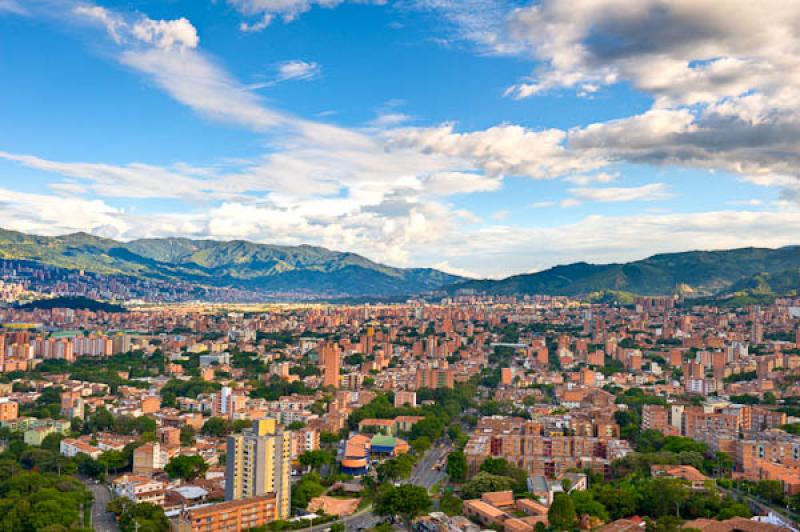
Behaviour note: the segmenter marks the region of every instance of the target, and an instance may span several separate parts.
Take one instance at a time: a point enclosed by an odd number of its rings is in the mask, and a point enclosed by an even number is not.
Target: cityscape
[[[800,532],[800,1],[777,0],[0,0],[0,483],[0,532]]]

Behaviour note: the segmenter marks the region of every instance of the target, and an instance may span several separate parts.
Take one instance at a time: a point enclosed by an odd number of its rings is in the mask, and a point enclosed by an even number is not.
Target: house
[[[670,478],[678,478],[686,481],[690,484],[692,491],[705,491],[707,482],[712,481],[694,467],[689,465],[651,465],[651,474],[653,477]]]
[[[502,510],[491,505],[479,499],[464,501],[462,511],[464,515],[473,519],[486,527],[501,526],[510,516]]]
[[[93,446],[87,442],[77,439],[67,438],[60,441],[60,454],[69,457],[74,457],[81,453],[85,454],[96,460],[104,452],[102,449]]]
[[[510,490],[507,491],[491,492],[484,493],[481,497],[482,501],[499,509],[506,510],[513,510],[515,506],[513,492]]]
[[[126,474],[117,478],[112,481],[112,491],[116,496],[125,497],[137,503],[143,503],[145,502],[163,506],[165,499],[165,493],[167,485],[165,482],[145,476]]]

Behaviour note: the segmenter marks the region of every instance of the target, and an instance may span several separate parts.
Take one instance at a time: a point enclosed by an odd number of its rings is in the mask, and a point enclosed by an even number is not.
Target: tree
[[[464,482],[466,478],[467,468],[467,464],[465,454],[461,451],[453,451],[448,455],[446,471],[449,477],[451,482],[458,483]]]
[[[319,496],[325,491],[325,487],[320,482],[320,476],[316,473],[311,473],[303,476],[299,482],[292,488],[291,492],[292,506],[295,508],[305,509],[312,498]]]
[[[783,502],[784,494],[783,488],[780,481],[765,480],[757,482],[756,486],[755,493],[760,497],[771,502],[780,504]]]
[[[548,511],[548,520],[551,526],[556,530],[572,530],[575,526],[577,518],[575,507],[572,499],[569,495],[562,493],[557,493]]]
[[[164,471],[169,475],[170,479],[181,479],[189,481],[193,480],[205,474],[209,466],[202,457],[195,455],[191,456],[187,455],[182,455],[171,458]]]
[[[379,492],[376,498],[374,508],[377,515],[388,517],[399,515],[405,524],[409,529],[414,518],[430,510],[432,505],[432,501],[426,489],[419,486],[409,484],[405,484],[398,487],[388,485]]]
[[[455,496],[451,491],[447,490],[442,496],[440,500],[440,509],[449,516],[461,515],[462,511],[462,500]]]
[[[462,494],[465,499],[475,499],[480,498],[482,494],[488,492],[512,490],[515,484],[514,480],[508,477],[495,475],[485,472],[480,472],[464,485],[462,490]]]
[[[423,454],[432,446],[430,439],[426,436],[421,436],[411,442],[411,446],[417,454]]]
[[[194,428],[190,425],[183,425],[180,430],[180,442],[181,446],[186,447],[190,447],[194,444],[195,438],[195,432]]]
[[[681,505],[685,503],[689,496],[688,490],[684,482],[678,479],[660,478],[656,478],[646,485],[643,490],[643,495],[642,506],[648,511],[642,513],[648,513],[657,518],[667,515],[674,515],[680,518],[680,511]]]
[[[220,417],[210,417],[204,424],[201,430],[202,434],[209,436],[219,437],[223,437],[229,434],[232,428],[230,423],[226,420]]]
[[[311,468],[313,470],[318,471],[321,469],[322,465],[331,463],[333,459],[330,453],[324,450],[311,450],[313,451],[308,451],[299,456],[299,460],[301,464]]]
[[[408,477],[411,473],[413,469],[413,458],[408,455],[402,455],[392,459],[386,460],[377,467],[378,480],[381,482],[392,481]]]
[[[100,455],[97,461],[105,470],[116,473],[120,469],[125,468],[129,463],[126,457],[122,452],[114,450],[109,450]]]
[[[162,507],[151,503],[139,503],[126,508],[119,518],[119,526],[122,532],[166,532],[170,529],[169,521],[166,516]]]
[[[336,522],[338,523],[333,523],[330,527],[330,532],[345,532],[345,525],[342,523]]]
[[[628,486],[622,487],[617,487],[606,484],[595,484],[591,489],[594,499],[601,503],[609,513],[609,517],[614,520],[631,516],[636,513],[637,505],[637,494],[632,487]]]
[[[601,503],[594,499],[593,494],[589,491],[576,490],[569,494],[574,504],[576,514],[579,516],[587,515],[599,518],[603,521],[609,521],[609,516],[608,512],[606,509]]]

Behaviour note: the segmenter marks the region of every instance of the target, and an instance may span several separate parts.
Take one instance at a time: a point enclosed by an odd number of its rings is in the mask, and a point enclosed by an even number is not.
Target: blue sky
[[[644,0],[634,10],[622,0],[542,1],[468,0],[196,0],[144,1],[0,0],[0,227],[41,234],[61,234],[80,230],[119,239],[164,236],[247,240],[286,244],[307,243],[356,252],[398,266],[432,266],[467,275],[496,277],[578,260],[602,262],[636,259],[656,252],[799,243],[797,156],[800,137],[798,40],[791,26],[800,19],[800,8],[775,1],[766,3]],[[787,31],[762,32],[764,19]],[[730,17],[733,7],[751,15]]]

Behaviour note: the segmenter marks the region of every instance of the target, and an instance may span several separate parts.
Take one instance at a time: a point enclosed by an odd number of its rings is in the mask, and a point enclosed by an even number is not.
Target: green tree
[[[113,450],[109,450],[100,455],[97,461],[106,471],[115,473],[120,470],[128,466],[129,462],[123,452]]]
[[[777,504],[782,504],[784,497],[784,493],[782,485],[780,481],[762,480],[757,483],[755,487],[755,493],[760,497],[764,499]]]
[[[417,454],[423,454],[432,446],[430,439],[426,436],[420,436],[411,442],[411,446]]]
[[[461,483],[466,480],[467,466],[466,455],[461,451],[453,451],[448,456],[446,470],[451,482],[457,483]]]
[[[328,451],[319,449],[321,450],[316,450],[308,451],[300,455],[298,458],[301,464],[311,468],[312,470],[319,471],[323,465],[330,464],[334,459]]]
[[[395,516],[399,516],[409,529],[414,518],[430,510],[432,505],[432,501],[426,489],[422,487],[410,484],[405,484],[398,487],[389,485],[384,487],[378,494],[375,501],[374,508],[377,515],[388,517]]]
[[[167,532],[170,528],[169,521],[164,512],[163,507],[150,503],[140,503],[128,507],[121,515],[119,519],[119,526],[122,532]]]
[[[408,455],[402,455],[392,459],[386,460],[376,468],[379,482],[394,481],[409,477],[413,469],[413,458]]]
[[[548,511],[548,520],[553,529],[558,530],[572,530],[575,526],[577,518],[575,507],[572,499],[569,495],[562,493],[557,493]]]
[[[200,477],[208,470],[208,465],[201,456],[193,455],[181,455],[171,458],[164,471],[169,475],[170,479],[180,479],[190,481]]]
[[[485,472],[481,472],[476,475],[468,482],[463,487],[462,492],[464,499],[473,499],[480,498],[482,494],[488,492],[512,490],[515,484],[514,480],[508,477],[495,475]]]
[[[312,498],[320,496],[325,491],[325,487],[321,484],[319,475],[316,473],[311,473],[303,476],[299,482],[293,487],[291,493],[292,505],[294,508],[305,509]]]
[[[220,417],[210,417],[204,424],[201,430],[202,434],[209,436],[219,437],[223,437],[229,434],[232,429],[230,422]]]
[[[573,502],[576,514],[580,516],[587,515],[599,518],[603,521],[609,521],[609,514],[605,507],[598,501],[594,499],[592,492],[580,490],[576,490],[569,494]]]
[[[461,515],[462,511],[462,500],[455,496],[451,491],[447,490],[442,496],[440,500],[440,509],[449,516]]]
[[[194,428],[190,425],[183,425],[180,430],[180,442],[181,446],[186,447],[190,447],[194,444],[195,438],[195,432]]]

